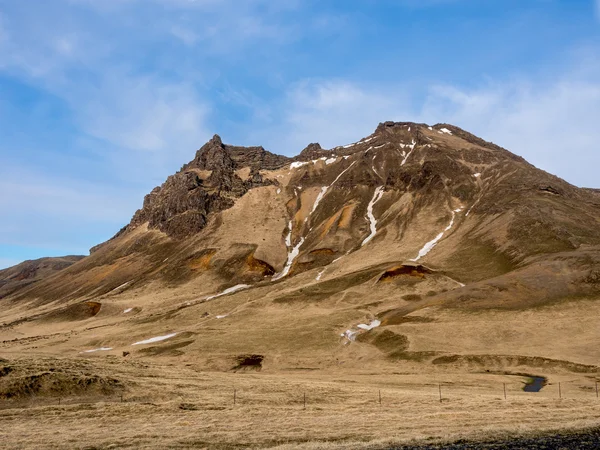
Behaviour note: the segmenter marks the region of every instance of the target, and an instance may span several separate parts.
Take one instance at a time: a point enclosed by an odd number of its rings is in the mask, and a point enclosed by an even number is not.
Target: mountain
[[[14,293],[19,290],[45,279],[81,260],[84,256],[71,256],[44,258],[33,260],[27,260],[17,265],[0,271],[0,299]]]
[[[523,417],[536,417],[534,430],[594,425],[598,411],[593,384],[599,380],[600,280],[600,191],[580,188],[532,166],[525,159],[452,125],[384,122],[360,141],[326,150],[314,142],[292,159],[261,148],[225,145],[217,135],[198,150],[193,159],[146,196],[142,206],[113,238],[92,248],[89,256],[27,262],[0,272],[0,397],[8,406],[66,399],[64,418],[47,419],[48,406],[24,409],[18,423],[49,424],[35,432],[54,443],[57,420],[68,429],[75,420],[96,437],[76,438],[80,446],[156,445],[157,435],[167,447],[258,447],[303,442],[309,435],[341,448],[356,448],[367,439],[378,441],[374,448],[391,447],[402,423],[406,439],[431,435],[456,437],[523,429]],[[120,440],[105,441],[97,418],[111,420],[118,414]],[[543,390],[535,399],[522,389],[535,379]],[[569,395],[568,401],[553,400],[557,386]],[[231,391],[240,392],[239,407],[228,402]],[[209,423],[210,436],[199,439],[196,433]],[[151,444],[138,429],[152,427]],[[91,404],[95,412],[72,405],[67,402]]]
[[[196,338],[186,340],[187,349],[171,352],[179,356],[201,351],[204,360],[221,369],[232,356],[249,352],[278,356],[270,361],[276,367],[314,361],[315,349],[327,349],[318,364],[328,367],[337,356],[332,345],[355,340],[353,348],[378,348],[383,358],[404,358],[412,340],[395,328],[428,311],[521,311],[576,299],[590,299],[600,295],[600,198],[595,190],[579,188],[541,170],[508,151],[450,124],[429,125],[407,122],[384,122],[370,135],[354,143],[325,150],[315,142],[293,158],[273,154],[260,147],[226,146],[217,135],[199,149],[193,159],[149,194],[128,225],[108,241],[93,248],[89,256],[48,277],[14,291],[2,300],[4,327],[18,334],[20,325],[61,321],[86,328],[91,320],[102,324],[107,347],[120,348],[132,334],[156,334],[164,328]],[[204,321],[235,314],[236,327],[210,332]],[[545,358],[565,359],[549,348],[535,355]],[[85,332],[68,346],[85,347]],[[447,355],[447,349],[431,348],[431,355]],[[275,341],[261,327],[265,326],[279,336]],[[310,333],[315,326],[321,331],[317,338]],[[122,315],[122,310],[135,311],[134,316]],[[585,356],[576,363],[591,363]]]
[[[49,300],[97,297],[129,282],[128,289],[153,281],[176,285],[201,277],[210,277],[217,287],[271,281],[327,267],[366,268],[383,263],[424,262],[467,284],[525,269],[545,256],[569,252],[580,255],[585,247],[599,245],[600,201],[593,190],[580,189],[536,168],[506,150],[449,124],[430,126],[423,124],[387,122],[380,124],[373,134],[358,142],[328,150],[312,143],[294,159],[269,153],[261,147],[239,147],[224,145],[217,135],[204,145],[188,164],[145,197],[143,206],[113,239],[92,249],[92,255],[63,273],[61,277],[36,286],[21,295]]]

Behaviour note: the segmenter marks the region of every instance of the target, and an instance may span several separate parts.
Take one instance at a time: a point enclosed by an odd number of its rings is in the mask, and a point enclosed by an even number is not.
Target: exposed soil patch
[[[431,274],[434,272],[432,270],[422,265],[400,265],[387,270],[380,276],[378,282],[382,282],[391,281],[401,276],[407,276],[420,278],[424,278],[426,274]]]
[[[271,276],[276,273],[275,269],[268,263],[259,259],[255,258],[253,254],[252,254],[247,257],[247,270],[251,272],[255,272],[259,273],[263,277]]]
[[[252,354],[245,355],[241,355],[236,357],[237,364],[231,369],[235,371],[242,370],[253,370],[260,371],[262,368],[262,364],[264,359],[264,355]]]
[[[187,260],[187,264],[190,269],[197,271],[204,271],[210,269],[211,265],[211,261],[213,257],[216,253],[216,249],[209,248],[211,249],[206,249],[199,252],[194,255]]]

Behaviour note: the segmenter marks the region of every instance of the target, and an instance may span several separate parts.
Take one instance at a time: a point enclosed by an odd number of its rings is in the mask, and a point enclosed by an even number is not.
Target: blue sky
[[[327,147],[348,143],[370,134],[380,121],[450,122],[503,146],[576,185],[600,188],[600,125],[600,1],[579,0],[123,0],[0,0],[0,268],[41,256],[87,253],[90,247],[113,236],[142,204],[143,196],[193,157],[194,151],[216,132],[228,143],[263,146],[271,151],[292,156],[312,141]]]

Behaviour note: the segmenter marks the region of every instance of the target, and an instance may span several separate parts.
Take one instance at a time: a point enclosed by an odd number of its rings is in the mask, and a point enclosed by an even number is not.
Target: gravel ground
[[[449,444],[393,447],[394,450],[437,450],[441,449],[458,450],[491,449],[502,449],[515,450],[519,449],[554,450],[577,450],[600,449],[600,428],[596,428],[574,432],[553,433],[534,437],[522,437],[492,441],[478,442],[461,441]]]

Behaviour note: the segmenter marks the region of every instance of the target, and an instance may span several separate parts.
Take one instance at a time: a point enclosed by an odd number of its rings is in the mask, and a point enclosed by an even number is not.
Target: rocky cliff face
[[[253,188],[278,183],[274,180],[262,178],[261,170],[272,170],[282,167],[291,160],[286,157],[272,154],[261,147],[241,147],[224,145],[219,136],[215,135],[212,139],[199,149],[191,162],[183,166],[181,170],[167,179],[164,184],[156,188],[145,197],[143,207],[136,212],[131,222],[122,232],[129,231],[144,223],[148,223],[149,228],[159,230],[172,237],[181,238],[195,234],[204,228],[210,215],[231,207],[237,199]]]

